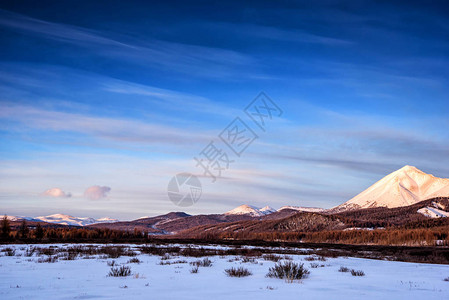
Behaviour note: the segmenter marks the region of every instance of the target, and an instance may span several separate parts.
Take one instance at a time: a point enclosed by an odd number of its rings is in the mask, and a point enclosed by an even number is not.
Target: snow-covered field
[[[310,271],[309,277],[299,282],[288,283],[283,280],[265,277],[268,271],[275,263],[258,257],[252,262],[242,262],[241,257],[231,256],[211,256],[212,267],[200,267],[196,274],[190,272],[192,266],[188,263],[201,259],[189,257],[173,257],[162,262],[187,261],[174,264],[161,265],[161,256],[144,254],[136,255],[141,263],[128,263],[131,257],[123,256],[116,259],[104,258],[98,255],[88,259],[62,260],[52,263],[38,263],[39,255],[25,256],[27,245],[2,245],[0,249],[8,247],[15,249],[14,256],[6,256],[6,252],[1,252],[0,263],[0,299],[215,299],[291,299],[295,298],[310,299],[449,299],[449,282],[442,279],[449,277],[449,266],[385,261],[354,258],[329,258],[325,261],[305,261],[306,256],[292,255],[293,261],[303,263]],[[113,260],[131,267],[132,273],[127,277],[108,277],[111,268],[107,263]],[[227,277],[223,270],[232,267],[244,266],[252,272],[252,276],[240,278]],[[365,276],[357,277],[338,271],[341,266],[364,271]],[[317,268],[309,268],[312,263],[321,265]],[[71,245],[54,245],[60,248]],[[50,245],[40,245],[45,248]]]

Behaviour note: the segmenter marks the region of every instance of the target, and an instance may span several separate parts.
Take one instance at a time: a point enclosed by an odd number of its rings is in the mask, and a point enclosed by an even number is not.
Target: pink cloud
[[[108,193],[111,191],[111,188],[106,186],[102,186],[94,185],[96,186],[92,186],[86,189],[83,196],[91,200],[98,200],[104,198],[106,198]]]
[[[60,198],[66,198],[71,197],[71,193],[67,193],[63,191],[59,188],[51,188],[42,193],[43,196],[55,197]]]

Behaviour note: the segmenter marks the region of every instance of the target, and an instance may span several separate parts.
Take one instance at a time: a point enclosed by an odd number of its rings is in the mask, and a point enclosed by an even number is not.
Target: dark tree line
[[[1,221],[1,241],[10,243],[17,242],[25,242],[29,243],[38,242],[98,242],[106,243],[111,242],[146,242],[150,240],[151,236],[148,235],[148,232],[135,229],[131,232],[106,229],[70,227],[60,228],[43,227],[39,222],[36,226],[30,229],[26,220],[22,220],[20,226],[15,230],[11,229],[10,223],[5,215]]]

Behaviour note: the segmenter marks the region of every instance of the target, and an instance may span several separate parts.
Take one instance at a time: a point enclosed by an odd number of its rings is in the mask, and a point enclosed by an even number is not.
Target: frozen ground
[[[254,262],[243,263],[239,257],[232,256],[220,257],[210,257],[213,263],[212,267],[200,267],[197,274],[190,273],[192,266],[188,264],[200,258],[174,257],[166,261],[186,260],[187,263],[160,265],[161,256],[142,254],[137,256],[141,263],[127,263],[131,257],[123,256],[114,260],[120,264],[125,264],[131,267],[132,272],[131,276],[120,278],[106,276],[111,268],[107,263],[113,260],[96,256],[89,259],[62,260],[52,263],[38,263],[39,256],[34,255],[30,257],[24,256],[27,245],[7,246],[16,249],[15,256],[5,256],[6,252],[1,252],[0,263],[0,299],[196,299],[259,299],[290,299],[294,298],[315,299],[449,299],[449,282],[442,280],[449,277],[449,266],[384,261],[354,258],[327,258],[327,261],[307,261],[303,259],[307,256],[291,255],[294,261],[303,263],[310,271],[309,277],[299,282],[289,283],[282,280],[265,277],[269,267],[274,266],[275,262],[267,261],[262,258],[256,258]],[[225,275],[224,270],[233,266],[244,266],[252,272],[252,276],[241,278],[230,278]],[[362,277],[355,277],[348,273],[337,272],[341,266],[364,271],[366,275]],[[316,263],[325,267],[310,268],[310,263]],[[61,248],[68,245],[56,245]],[[6,249],[4,244],[0,249]]]

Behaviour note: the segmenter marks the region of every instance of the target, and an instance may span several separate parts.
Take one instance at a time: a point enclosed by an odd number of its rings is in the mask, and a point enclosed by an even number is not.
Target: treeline
[[[194,235],[160,236],[149,235],[147,231],[141,231],[135,228],[132,232],[100,228],[71,228],[67,227],[61,228],[42,227],[39,223],[32,227],[28,226],[27,221],[23,220],[20,226],[15,229],[11,229],[10,223],[5,216],[1,221],[0,227],[1,235],[1,242],[6,243],[78,243],[82,242],[115,243],[142,243],[153,242],[160,239],[187,238],[204,241],[233,240],[255,240],[271,242],[278,241],[287,242],[310,243],[346,244],[359,245],[386,245],[409,246],[449,246],[449,226],[445,220],[433,220],[433,225],[441,225],[427,228],[425,222],[424,227],[420,227],[416,224],[410,228],[392,228],[368,230],[359,229],[349,230],[327,230],[311,232],[297,231],[282,232],[278,231],[268,231],[260,232],[242,231],[226,232],[202,231]]]
[[[314,243],[351,244],[355,245],[359,244],[368,245],[387,245],[410,246],[449,246],[449,226],[443,226],[443,227],[408,229],[403,228],[399,229],[353,230],[339,230],[312,232],[264,232],[260,233],[242,232],[236,232],[216,233],[208,232],[197,234],[194,238],[198,239],[213,240],[218,240],[222,239],[229,240],[253,240],[276,241]]]
[[[9,221],[5,215],[1,221],[0,227],[1,235],[1,242],[6,243],[18,243],[16,242],[28,243],[71,242],[75,243],[80,242],[100,242],[104,243],[115,242],[125,243],[129,242],[136,243],[143,243],[151,241],[151,236],[145,231],[135,230],[131,232],[107,229],[87,228],[49,228],[43,227],[38,222],[36,226],[30,227],[25,219],[22,221],[20,226],[16,229],[12,229]]]
[[[408,206],[392,208],[380,207],[347,211],[335,214],[337,216],[341,218],[348,225],[352,227],[363,227],[367,228],[388,227],[396,227],[401,226],[419,228],[417,227],[428,228],[436,225],[433,218],[431,219],[417,212],[421,208],[429,206],[436,206],[440,209],[449,210],[449,197],[438,197],[430,199]],[[449,218],[440,218],[438,222],[442,225],[449,225]],[[410,226],[409,224],[414,224]]]

